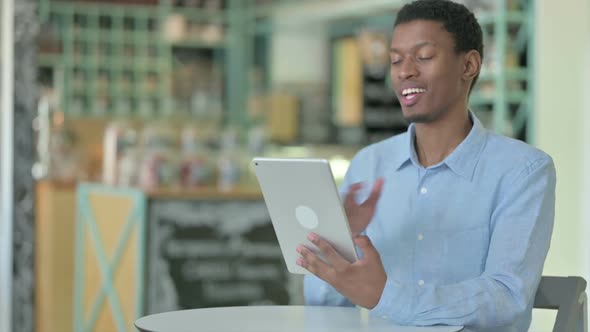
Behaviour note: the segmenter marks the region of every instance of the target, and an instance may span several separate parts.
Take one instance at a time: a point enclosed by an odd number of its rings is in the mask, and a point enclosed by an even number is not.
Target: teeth
[[[401,94],[405,96],[409,94],[413,94],[422,93],[426,91],[427,90],[420,88],[410,88],[408,89],[404,89]]]

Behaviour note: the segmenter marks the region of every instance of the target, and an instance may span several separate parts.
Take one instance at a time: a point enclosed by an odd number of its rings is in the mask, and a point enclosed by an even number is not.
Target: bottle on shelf
[[[227,128],[222,134],[220,146],[220,151],[217,165],[218,169],[218,188],[222,191],[229,191],[233,189],[238,185],[241,176],[240,161],[238,147],[238,131],[234,128]]]
[[[182,187],[189,188],[202,187],[211,184],[213,178],[214,170],[211,164],[211,153],[206,144],[206,129],[190,124],[183,128],[181,137],[182,153],[182,159],[180,172]]]

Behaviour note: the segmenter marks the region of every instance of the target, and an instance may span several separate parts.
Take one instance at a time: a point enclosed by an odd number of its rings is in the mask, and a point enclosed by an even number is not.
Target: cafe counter
[[[46,181],[37,184],[37,242],[36,249],[37,263],[36,282],[37,286],[36,323],[37,331],[134,331],[132,323],[136,318],[149,314],[175,310],[211,307],[268,304],[302,304],[301,278],[287,272],[264,202],[258,188],[239,187],[226,192],[211,188],[188,190],[171,189],[148,191],[95,184],[65,184]]]

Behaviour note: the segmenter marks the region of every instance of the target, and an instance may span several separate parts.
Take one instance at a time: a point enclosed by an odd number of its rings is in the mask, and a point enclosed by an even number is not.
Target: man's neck
[[[423,167],[428,167],[440,163],[449,155],[453,152],[456,147],[462,142],[469,133],[473,125],[467,112],[448,112],[444,117],[433,123],[415,123],[415,131],[416,135],[415,142],[416,151],[419,161]]]

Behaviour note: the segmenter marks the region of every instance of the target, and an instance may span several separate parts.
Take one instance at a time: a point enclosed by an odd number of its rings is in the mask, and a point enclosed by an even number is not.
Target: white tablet
[[[279,244],[289,272],[300,274],[309,274],[310,272],[295,263],[300,256],[295,249],[302,243],[316,253],[320,252],[306,237],[310,232],[314,232],[329,242],[348,261],[353,262],[358,259],[346,215],[337,190],[328,161],[323,159],[253,158],[255,172],[263,194]]]

